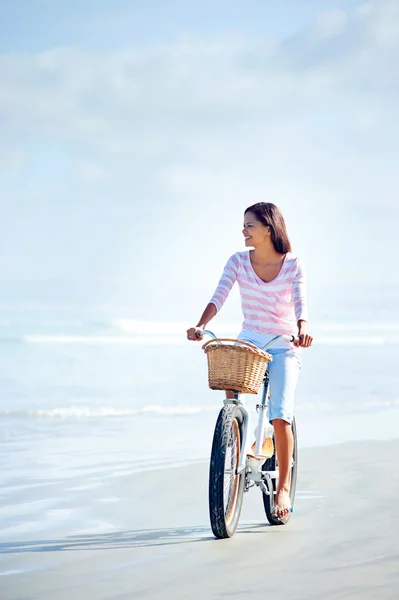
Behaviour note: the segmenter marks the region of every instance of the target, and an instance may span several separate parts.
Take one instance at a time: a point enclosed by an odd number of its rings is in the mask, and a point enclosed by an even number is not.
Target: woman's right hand
[[[202,339],[201,338],[198,334],[198,332],[202,332],[203,330],[203,328],[199,327],[192,327],[187,330],[187,339],[190,341],[199,341]]]

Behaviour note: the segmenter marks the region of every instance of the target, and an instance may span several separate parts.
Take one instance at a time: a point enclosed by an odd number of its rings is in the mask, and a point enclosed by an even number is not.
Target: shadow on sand
[[[208,526],[198,526],[175,528],[133,530],[129,531],[98,534],[75,535],[56,540],[38,540],[7,542],[0,543],[0,554],[66,551],[87,550],[106,550],[141,547],[179,544],[209,541],[217,541]],[[237,528],[237,534],[248,533],[255,533],[268,527],[268,524],[243,524]]]

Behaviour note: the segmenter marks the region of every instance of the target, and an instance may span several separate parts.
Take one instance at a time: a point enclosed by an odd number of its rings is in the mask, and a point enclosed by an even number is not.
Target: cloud
[[[380,0],[349,14],[342,11],[322,15],[308,28],[296,36],[275,44],[263,39],[188,39],[158,46],[136,47],[108,54],[81,52],[75,48],[59,48],[33,55],[2,54],[0,61],[1,90],[0,109],[7,130],[32,131],[38,136],[65,135],[97,144],[92,135],[108,134],[117,128],[145,134],[160,128],[184,128],[189,124],[193,131],[204,126],[226,129],[236,122],[250,124],[286,117],[288,108],[296,114],[314,107],[319,102],[334,103],[334,94],[344,92],[361,94],[368,91],[381,97],[387,88],[398,91],[399,79],[393,75],[392,66],[399,67],[399,4]]]
[[[208,237],[219,241],[213,246],[215,270],[224,261],[225,247],[233,248],[237,238],[225,232],[240,224],[242,208],[257,199],[271,199],[283,207],[300,247],[310,258],[315,270],[338,259],[338,271],[344,263],[346,249],[340,246],[343,230],[348,238],[356,225],[358,205],[372,206],[375,198],[383,196],[386,205],[396,204],[399,184],[395,175],[399,134],[397,107],[399,100],[399,3],[386,0],[368,2],[353,11],[337,11],[319,15],[312,24],[288,38],[277,40],[245,36],[183,37],[170,43],[136,46],[112,52],[92,52],[73,47],[61,47],[34,54],[12,53],[0,55],[0,88],[1,150],[17,148],[29,155],[38,143],[43,148],[57,146],[54,161],[72,163],[78,178],[61,180],[69,206],[83,198],[86,203],[120,206],[119,221],[109,222],[108,248],[113,245],[116,263],[121,252],[130,257],[148,243],[148,226],[156,239],[163,239],[165,228],[174,240],[162,251],[164,261],[175,261],[181,247],[187,250],[181,260],[189,265],[195,256],[191,227],[175,224],[183,217],[183,224],[205,219]],[[145,224],[131,235],[132,217],[126,202],[146,212]],[[82,228],[100,217],[87,207],[87,213],[79,214]],[[35,177],[26,194],[41,197],[41,182]],[[73,233],[77,217],[65,211],[64,225]],[[156,245],[142,259],[143,273],[157,253]],[[77,258],[69,270],[86,268],[83,259]],[[91,186],[96,192],[89,196],[87,184],[101,181],[101,186]],[[377,266],[382,256],[377,253],[369,259]],[[42,181],[56,177],[57,170],[50,171]],[[92,255],[96,256],[96,242],[90,239]],[[155,224],[150,212],[162,221],[162,227]],[[326,246],[315,255],[311,248],[321,247]],[[200,276],[208,267],[199,267]]]
[[[25,154],[21,149],[17,148],[7,148],[5,145],[2,149],[0,146],[0,173],[3,172],[16,173],[21,171],[24,167],[26,163],[26,158]]]
[[[2,55],[0,59],[0,108],[4,137],[15,140],[29,135],[41,140],[59,140],[93,151],[141,162],[150,161],[165,168],[165,161],[204,162],[208,156],[221,161],[278,162],[307,161],[316,154],[336,154],[340,141],[334,134],[339,130],[341,142],[352,144],[354,156],[362,134],[376,137],[376,142],[381,145],[380,132],[386,129],[388,141],[398,127],[395,121],[399,81],[399,37],[394,35],[399,17],[399,4],[381,1],[367,4],[349,14],[343,11],[322,14],[308,28],[294,36],[276,43],[261,39],[218,38],[210,39],[189,38],[160,46],[135,47],[108,54],[81,52],[75,48],[58,48],[34,55]]]
[[[84,182],[89,184],[96,183],[103,179],[104,175],[105,175],[105,171],[100,165],[91,163],[83,163],[78,168],[78,175],[80,179]]]
[[[348,16],[346,12],[342,10],[338,10],[322,13],[316,20],[314,29],[316,36],[320,39],[328,39],[337,37],[338,35],[343,34],[348,22]]]

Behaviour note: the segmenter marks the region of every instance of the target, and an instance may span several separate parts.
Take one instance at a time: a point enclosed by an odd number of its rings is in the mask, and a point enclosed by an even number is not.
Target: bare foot
[[[273,515],[282,520],[286,519],[289,515],[291,511],[291,505],[290,498],[288,490],[283,488],[283,489],[277,491],[275,498],[274,506],[273,511]]]

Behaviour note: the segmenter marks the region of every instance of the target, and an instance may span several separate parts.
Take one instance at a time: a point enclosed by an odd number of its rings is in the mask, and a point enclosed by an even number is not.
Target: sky
[[[131,316],[196,317],[211,296],[228,256],[244,248],[241,233],[244,208],[258,201],[275,202],[283,211],[294,250],[305,262],[313,305],[319,306],[334,294],[342,301],[350,291],[359,303],[399,282],[394,259],[399,250],[399,167],[399,3],[395,0],[358,1],[256,0],[246,3],[234,0],[182,1],[74,0],[0,0],[0,292],[4,303],[21,302],[122,304]]]

